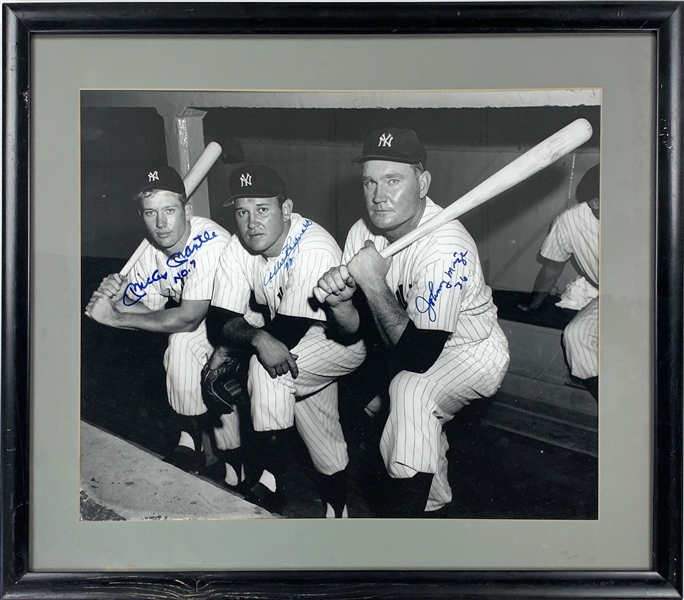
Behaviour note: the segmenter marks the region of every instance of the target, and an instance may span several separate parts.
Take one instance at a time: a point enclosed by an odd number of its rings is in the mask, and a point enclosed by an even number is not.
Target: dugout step
[[[499,392],[494,398],[486,414],[482,420],[482,424],[490,426],[562,448],[595,457],[598,455],[598,424],[596,416],[591,416],[575,410],[569,410],[561,406],[554,406],[549,403],[543,403],[526,398]]]
[[[160,457],[82,420],[81,425],[81,520],[144,520],[277,518],[277,516],[208,481],[185,472],[162,461]]]

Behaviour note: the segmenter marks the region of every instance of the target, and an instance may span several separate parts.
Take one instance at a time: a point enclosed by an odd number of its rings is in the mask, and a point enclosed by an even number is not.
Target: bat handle
[[[220,156],[222,152],[222,147],[216,142],[212,141],[207,145],[202,153],[193,166],[184,177],[184,183],[186,190],[186,196],[189,198],[195,192],[199,185],[206,176],[209,170]]]
[[[384,260],[390,258],[399,252],[404,248],[411,244],[410,242],[403,245],[400,244],[401,239],[392,243],[385,248],[379,251],[379,253]]]
[[[314,296],[321,305],[325,304],[326,299],[331,295],[326,292],[321,288],[319,286],[315,286],[313,289],[313,294]]]
[[[326,300],[331,294],[328,293],[320,287],[317,284],[313,289],[314,296],[319,302],[322,306]],[[338,268],[345,266],[341,264]]]
[[[150,243],[145,237],[141,242],[137,248],[128,260],[124,267],[118,272],[122,277],[126,277],[128,275],[135,264],[141,257],[150,245]]]

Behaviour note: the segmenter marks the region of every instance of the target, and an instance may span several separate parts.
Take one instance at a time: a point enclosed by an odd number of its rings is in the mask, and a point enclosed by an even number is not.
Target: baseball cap
[[[587,202],[593,198],[599,198],[600,172],[600,165],[598,164],[589,169],[582,178],[579,183],[576,190],[576,197],[579,202]]]
[[[237,198],[267,198],[279,196],[287,197],[285,184],[276,171],[268,167],[259,165],[244,165],[231,173],[228,180],[228,184],[230,196],[223,204],[224,207],[231,205]]]
[[[179,194],[185,194],[185,187],[182,178],[174,168],[166,166],[156,167],[144,171],[138,176],[138,180],[136,184],[139,187],[133,196],[135,198],[140,193],[146,190],[156,189],[165,190]]]
[[[385,160],[410,164],[420,163],[425,169],[427,160],[427,155],[424,147],[412,129],[400,129],[391,127],[375,131],[366,138],[363,148],[362,155],[353,160],[352,163],[359,164],[369,160]]]

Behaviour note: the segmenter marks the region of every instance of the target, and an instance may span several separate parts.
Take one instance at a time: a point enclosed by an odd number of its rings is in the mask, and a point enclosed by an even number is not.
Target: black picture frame
[[[0,448],[2,467],[1,561],[0,598],[24,598],[294,598],[682,598],[682,417],[683,331],[682,160],[683,136],[682,93],[684,69],[684,2],[607,2],[599,3],[544,2],[538,3],[445,3],[319,4],[193,3],[190,11],[187,3],[68,3],[4,4],[3,9],[3,142],[3,219],[2,390]],[[653,362],[655,399],[653,465],[653,569],[645,571],[413,571],[173,572],[105,573],[83,572],[38,573],[29,571],[29,435],[31,226],[31,42],[33,35],[123,34],[338,34],[565,33],[646,32],[656,35],[657,76],[656,175]]]

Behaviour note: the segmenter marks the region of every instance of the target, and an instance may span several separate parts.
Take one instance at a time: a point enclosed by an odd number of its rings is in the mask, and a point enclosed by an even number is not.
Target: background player
[[[331,266],[339,264],[342,253],[331,235],[317,224],[293,212],[293,201],[287,197],[284,183],[276,172],[266,167],[246,165],[232,173],[229,179],[230,197],[224,205],[234,204],[239,233],[225,249],[221,257],[208,320],[213,336],[217,331],[224,345],[253,352],[249,363],[248,386],[260,478],[251,489],[250,498],[273,512],[282,512],[284,507],[283,478],[288,456],[288,438],[295,424],[319,473],[321,493],[327,517],[347,517],[346,486],[347,447],[339,421],[336,380],[359,366],[365,358],[364,343],[350,339],[346,344],[330,339],[324,311],[312,301],[312,290],[319,277]],[[268,307],[270,322],[263,328],[253,327],[244,317],[248,310],[251,292],[259,304]],[[220,346],[211,358],[209,368],[217,368],[230,350]],[[232,414],[234,425],[238,426],[237,414]]]
[[[433,514],[452,500],[447,474],[447,439],[442,427],[473,399],[494,395],[501,383],[509,361],[507,341],[499,326],[489,287],[485,283],[475,243],[459,221],[451,221],[387,261],[377,252],[442,210],[427,197],[431,174],[425,170],[427,155],[414,131],[389,128],[373,132],[365,141],[363,152],[354,162],[362,164],[364,197],[370,224],[360,220],[350,228],[342,259],[347,265],[333,268],[322,277],[315,292],[320,301],[326,294],[333,320],[347,336],[365,330],[364,311],[369,310],[372,319],[368,326],[375,326],[383,340],[393,376],[389,385],[389,416],[380,440],[380,450],[394,489],[388,498],[387,516],[414,516]]]
[[[179,415],[181,432],[177,447],[165,460],[185,470],[198,471],[205,465],[201,444],[201,430],[207,426],[207,410],[202,400],[200,371],[213,349],[207,338],[205,320],[213,289],[214,277],[219,255],[231,238],[230,234],[215,222],[205,218],[192,216],[192,207],[186,196],[183,180],[173,168],[164,166],[152,169],[141,178],[140,188],[134,197],[146,228],[150,245],[125,278],[116,273],[105,277],[87,305],[87,314],[97,322],[113,327],[171,334],[164,357],[168,400],[173,410]],[[173,300],[178,306],[165,309],[168,300]],[[218,441],[221,437],[220,425],[216,432]]]
[[[563,270],[567,261],[573,256],[582,274],[598,289],[599,277],[599,222],[600,204],[599,181],[600,169],[597,164],[585,173],[576,190],[577,205],[566,210],[557,217],[539,252],[545,260],[535,282],[534,289],[528,304],[518,306],[525,311],[537,309],[552,290]],[[593,298],[578,313],[563,331],[563,343],[566,359],[572,375],[580,379],[597,402],[598,400],[598,298]]]

